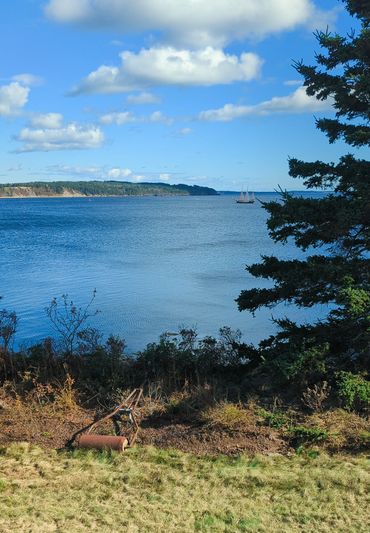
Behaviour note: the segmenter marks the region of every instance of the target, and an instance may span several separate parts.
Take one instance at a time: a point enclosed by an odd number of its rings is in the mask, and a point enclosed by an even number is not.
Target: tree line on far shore
[[[27,196],[61,196],[66,193],[72,193],[84,196],[192,196],[213,196],[218,194],[217,191],[211,188],[197,185],[188,185],[184,184],[172,185],[165,183],[137,183],[114,181],[60,181],[40,182],[0,184],[0,196],[8,197]]]

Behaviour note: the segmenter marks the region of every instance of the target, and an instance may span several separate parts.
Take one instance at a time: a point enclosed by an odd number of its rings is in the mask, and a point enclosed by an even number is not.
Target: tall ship
[[[252,204],[255,202],[255,198],[254,193],[253,191],[250,195],[248,191],[244,193],[242,190],[239,197],[236,201],[236,203],[241,204]]]

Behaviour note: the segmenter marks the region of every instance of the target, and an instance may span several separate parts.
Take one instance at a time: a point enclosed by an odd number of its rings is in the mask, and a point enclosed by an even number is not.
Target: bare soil
[[[208,425],[195,420],[183,420],[166,416],[151,415],[143,418],[137,443],[145,445],[152,445],[159,448],[174,448],[200,455],[216,455],[221,454],[234,455],[243,452],[253,454],[260,453],[265,454],[288,453],[291,449],[286,441],[281,438],[276,430],[259,425],[253,420],[242,428],[232,429]],[[65,447],[66,443],[76,431],[93,421],[95,415],[94,411],[78,408],[62,412],[54,410],[51,406],[39,407],[32,406],[27,407],[12,405],[0,407],[0,445],[6,445],[15,442],[25,441],[46,448],[60,449]]]

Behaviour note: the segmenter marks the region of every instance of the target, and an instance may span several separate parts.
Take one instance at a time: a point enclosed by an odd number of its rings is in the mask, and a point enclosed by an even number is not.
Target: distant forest
[[[37,182],[5,184],[0,184],[0,197],[7,197],[70,196],[151,196],[155,195],[162,196],[183,195],[183,196],[218,195],[217,191],[211,188],[195,185],[191,186],[183,184],[173,185],[162,183],[136,183],[112,181],[60,181],[56,182]]]

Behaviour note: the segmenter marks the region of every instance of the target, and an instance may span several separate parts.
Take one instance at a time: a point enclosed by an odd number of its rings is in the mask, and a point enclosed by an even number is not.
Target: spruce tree
[[[270,235],[275,242],[284,243],[293,240],[296,246],[307,254],[304,259],[283,260],[273,256],[263,256],[261,263],[251,265],[246,268],[253,276],[273,280],[273,287],[242,291],[237,301],[239,309],[253,312],[262,307],[272,307],[283,301],[307,308],[320,304],[328,304],[328,311],[326,318],[307,325],[299,325],[289,319],[277,320],[279,332],[261,343],[260,351],[269,365],[279,369],[288,379],[312,382],[336,369],[363,370],[369,362],[370,340],[370,162],[349,152],[334,164],[320,161],[306,162],[295,159],[289,159],[290,176],[303,179],[308,190],[328,190],[322,197],[298,197],[282,191],[280,200],[263,204],[269,214],[268,227]],[[293,65],[303,77],[307,93],[321,100],[332,99],[336,117],[316,120],[317,127],[328,137],[330,144],[341,139],[361,154],[370,142],[370,0],[347,0],[345,4],[350,14],[359,20],[359,29],[344,36],[320,31],[315,34],[321,49],[316,56],[316,66],[308,66],[300,62]]]

